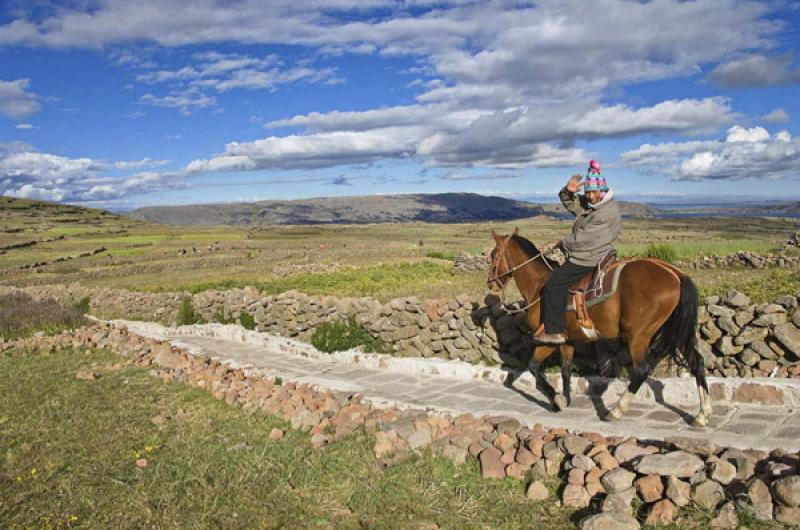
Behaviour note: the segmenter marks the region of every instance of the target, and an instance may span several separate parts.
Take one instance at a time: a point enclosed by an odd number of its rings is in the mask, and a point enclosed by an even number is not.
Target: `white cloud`
[[[0,195],[7,195],[47,200],[93,201],[115,199],[136,193],[147,193],[180,187],[185,185],[180,174],[172,173],[141,172],[123,176],[112,176],[107,173],[113,170],[128,170],[164,165],[166,161],[144,159],[137,161],[106,162],[85,157],[73,158],[41,152],[26,144],[17,142],[0,145]]]
[[[793,139],[789,131],[780,131],[773,135],[761,127],[745,128],[737,125],[730,128],[725,139],[716,141],[673,143],[655,145],[645,144],[634,150],[623,153],[621,157],[623,164],[639,168],[646,173],[667,175],[677,180],[738,179],[754,178],[765,179],[778,179],[800,174],[800,138]]]
[[[190,114],[193,109],[210,107],[216,105],[216,98],[200,94],[195,95],[193,91],[182,93],[172,93],[165,96],[158,96],[149,93],[144,95],[140,98],[140,102],[153,106],[171,108],[178,108],[184,114]]]
[[[793,57],[789,55],[770,57],[760,54],[751,54],[717,66],[708,76],[711,80],[723,86],[730,87],[754,87],[795,84],[800,83],[800,68],[792,67]]]
[[[39,129],[39,127],[28,123],[21,123],[16,125],[16,129],[25,130]]]
[[[788,113],[782,108],[777,108],[760,118],[763,121],[767,123],[784,123],[789,121],[790,117]]]
[[[16,79],[18,80],[6,81],[0,80],[0,113],[12,118],[17,119],[25,118],[37,112],[42,108],[37,95],[27,91],[30,84],[30,79]]]

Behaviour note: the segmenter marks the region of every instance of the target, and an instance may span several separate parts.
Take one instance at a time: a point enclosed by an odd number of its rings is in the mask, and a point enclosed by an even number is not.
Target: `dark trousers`
[[[542,293],[543,315],[542,319],[545,329],[545,333],[563,333],[565,329],[565,316],[568,291],[569,287],[586,274],[592,271],[595,267],[578,265],[568,261],[555,270],[543,288]]]

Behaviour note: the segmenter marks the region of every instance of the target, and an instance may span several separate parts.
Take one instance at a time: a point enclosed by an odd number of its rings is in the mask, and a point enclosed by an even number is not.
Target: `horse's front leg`
[[[556,394],[553,400],[553,404],[557,410],[565,410],[571,403],[571,376],[572,362],[575,349],[573,345],[566,344],[560,346],[561,362],[562,388],[562,392]]]
[[[555,402],[556,391],[549,383],[541,368],[542,363],[549,357],[556,348],[555,346],[537,346],[534,350],[529,367],[529,369],[535,378],[536,382],[536,388],[544,394],[551,403],[556,411],[561,410]]]

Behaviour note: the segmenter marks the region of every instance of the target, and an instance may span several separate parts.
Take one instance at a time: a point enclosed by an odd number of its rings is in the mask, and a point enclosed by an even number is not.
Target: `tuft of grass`
[[[78,306],[64,306],[51,299],[41,300],[36,300],[26,294],[17,292],[0,296],[0,336],[7,340],[12,340],[32,335],[38,332],[53,334],[66,330],[82,326],[86,324],[83,311]]]
[[[454,261],[457,255],[457,253],[453,251],[429,251],[424,255],[429,258],[445,260],[450,261]]]
[[[90,299],[88,296],[80,299],[75,306],[78,311],[83,315],[90,313]]]
[[[177,325],[188,325],[200,323],[202,319],[195,312],[193,307],[191,298],[185,297],[182,301],[176,320]]]
[[[316,327],[310,339],[312,345],[321,351],[328,352],[342,351],[361,346],[366,352],[385,352],[385,345],[381,340],[375,338],[351,316],[348,320],[325,322]]]
[[[256,324],[253,316],[249,313],[244,311],[240,313],[239,321],[240,325],[246,329],[251,330],[255,330]]]
[[[235,322],[235,318],[227,317],[225,313],[224,308],[220,307],[215,313],[212,318],[214,322],[217,322],[223,324],[231,324]]]
[[[678,259],[678,252],[674,247],[668,244],[650,244],[645,251],[645,256],[647,257],[659,259],[668,263],[672,263]]]
[[[709,285],[700,287],[699,291],[701,298],[713,295],[723,296],[729,289],[734,288],[749,296],[755,302],[761,303],[771,301],[779,296],[796,293],[800,288],[800,271],[789,269],[771,269],[764,271],[757,275],[752,273],[749,269],[744,271],[745,279],[738,281],[738,276],[729,281],[723,281]],[[711,273],[716,272],[712,269]]]

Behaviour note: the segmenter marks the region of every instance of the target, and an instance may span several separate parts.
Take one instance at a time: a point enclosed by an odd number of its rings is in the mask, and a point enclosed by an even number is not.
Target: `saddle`
[[[575,311],[577,321],[587,340],[595,340],[600,338],[587,309],[610,298],[617,290],[619,276],[624,266],[629,260],[617,260],[616,251],[612,248],[598,263],[592,271],[584,276],[567,291],[572,296],[568,301],[567,311]]]

